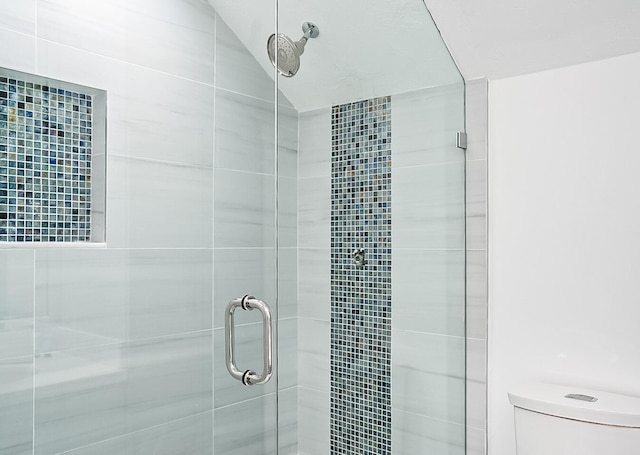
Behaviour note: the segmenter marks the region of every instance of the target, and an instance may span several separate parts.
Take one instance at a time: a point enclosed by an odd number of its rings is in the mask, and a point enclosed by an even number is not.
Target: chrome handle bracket
[[[225,360],[227,369],[233,378],[240,381],[246,386],[264,384],[270,380],[273,370],[273,360],[272,348],[273,344],[272,329],[272,316],[269,306],[264,302],[250,295],[246,295],[241,298],[237,298],[230,301],[227,306],[225,312]],[[235,323],[234,319],[235,309],[241,308],[246,311],[259,310],[263,317],[263,369],[260,375],[251,370],[242,371],[236,366],[235,355]]]

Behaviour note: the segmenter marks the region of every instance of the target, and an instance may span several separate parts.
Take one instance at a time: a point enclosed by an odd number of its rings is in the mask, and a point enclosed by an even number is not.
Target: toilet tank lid
[[[511,404],[516,407],[549,415],[599,424],[640,428],[640,397],[628,396],[577,387],[537,383],[520,387],[508,394]],[[594,397],[597,401],[589,400]],[[567,395],[574,395],[568,399]]]

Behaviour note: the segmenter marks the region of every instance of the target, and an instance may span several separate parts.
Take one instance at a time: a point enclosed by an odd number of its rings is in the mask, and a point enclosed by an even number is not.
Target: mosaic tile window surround
[[[391,97],[382,97],[364,101],[332,107],[331,239],[331,454],[391,454]],[[354,250],[364,249],[366,263],[362,267],[356,264],[353,257]]]
[[[71,90],[68,84],[57,84],[52,81],[17,76],[13,72],[0,70],[0,242],[85,242],[91,240],[92,216],[92,173],[94,100],[91,94]]]

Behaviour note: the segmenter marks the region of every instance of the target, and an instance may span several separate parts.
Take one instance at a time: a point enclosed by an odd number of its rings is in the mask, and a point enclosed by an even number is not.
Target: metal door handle
[[[265,384],[271,378],[273,369],[272,358],[272,318],[269,306],[264,302],[252,296],[246,295],[244,297],[231,300],[226,307],[225,316],[225,353],[226,366],[232,377],[240,381],[247,386]],[[237,367],[235,361],[235,334],[234,313],[237,308],[242,308],[243,310],[250,311],[257,309],[262,313],[263,319],[263,372],[259,375],[251,370],[240,371]]]

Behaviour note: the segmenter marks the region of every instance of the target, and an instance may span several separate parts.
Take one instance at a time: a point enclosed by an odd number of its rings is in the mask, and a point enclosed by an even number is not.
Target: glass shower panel
[[[275,2],[262,2],[254,8],[245,2],[211,1],[216,10],[216,59],[214,187],[214,219],[213,380],[213,453],[241,455],[249,453],[276,454],[278,446],[278,420],[277,416],[279,307],[277,264],[278,253],[276,195],[278,174],[276,140],[276,90],[271,67],[265,55],[254,56],[252,44],[242,40],[248,26],[264,32],[261,50],[275,24]],[[249,369],[259,375],[263,372],[265,340],[263,318],[259,310],[246,311],[239,307],[234,312],[234,341],[224,339],[231,332],[225,326],[225,310],[229,301],[246,295],[253,296],[269,306],[273,320],[273,375],[266,384],[243,385],[244,372]],[[226,350],[230,342],[235,346],[234,359],[241,380],[232,377],[225,366]],[[232,12],[241,7],[252,14],[239,16]]]
[[[465,454],[465,282],[464,151],[456,146],[456,133],[464,131],[464,82],[422,0],[299,3],[293,0],[279,0],[279,31],[295,42],[303,35],[305,21],[316,24],[320,34],[306,41],[303,54],[292,49],[299,59],[299,68],[293,77],[279,76],[278,87],[299,113],[297,182],[298,244],[297,354],[298,452],[303,454],[418,453]],[[281,406],[294,389],[280,390]]]

